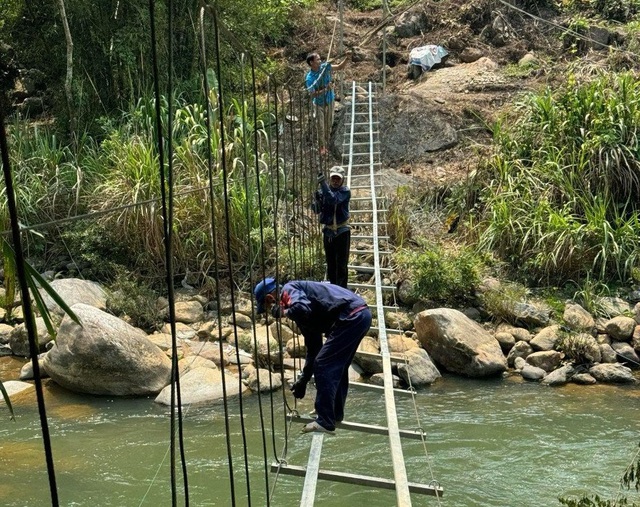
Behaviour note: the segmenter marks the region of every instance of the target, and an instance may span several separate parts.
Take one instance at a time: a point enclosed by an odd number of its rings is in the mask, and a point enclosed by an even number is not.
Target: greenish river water
[[[639,387],[633,386],[567,386],[553,389],[511,378],[479,381],[447,376],[433,386],[419,391],[415,410],[410,396],[395,397],[401,429],[416,429],[416,410],[426,435],[426,451],[420,440],[402,440],[409,481],[423,483],[436,479],[444,489],[443,499],[412,494],[413,506],[497,507],[514,506],[559,506],[558,497],[593,492],[612,499],[618,491],[620,477],[633,458],[640,441]],[[169,434],[169,408],[155,404],[152,399],[112,399],[75,395],[47,383],[46,398],[60,506],[171,506]],[[267,444],[263,444],[258,396],[243,399],[249,481],[247,485],[238,400],[230,404],[235,505],[267,505],[266,475],[273,490],[271,506],[299,506],[304,478],[265,473],[265,465],[274,462],[269,396],[262,396]],[[0,505],[7,507],[38,507],[51,505],[39,419],[33,399],[16,402],[16,422],[8,421],[7,410],[0,410]],[[184,429],[190,506],[232,506],[223,406],[185,408]],[[393,478],[387,437],[340,430],[324,439],[321,469]],[[395,493],[388,491],[321,481],[318,485],[316,505],[326,507],[363,504],[372,507],[395,505]],[[353,388],[348,401],[347,421],[386,425],[382,393]],[[312,437],[298,433],[301,425],[293,424],[288,440],[287,462],[292,465],[305,465]],[[280,455],[284,446],[282,393],[275,393],[275,449]],[[1,359],[0,379],[15,378],[15,360]],[[178,505],[184,505],[181,470],[178,460]],[[298,407],[303,414],[311,410],[312,391]],[[628,497],[638,500],[634,491]]]

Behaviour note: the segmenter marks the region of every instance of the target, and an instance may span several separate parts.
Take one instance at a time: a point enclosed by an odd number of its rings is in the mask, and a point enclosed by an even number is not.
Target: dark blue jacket
[[[320,223],[324,225],[323,232],[326,236],[334,237],[349,229],[348,220],[350,218],[349,207],[349,203],[351,195],[350,189],[346,186],[342,186],[335,190],[330,187],[325,180],[321,184],[322,202],[320,210]]]
[[[355,310],[366,306],[366,302],[360,296],[345,288],[329,283],[310,281],[290,281],[283,286],[280,294],[280,305],[282,313],[296,323],[305,339],[307,354],[303,375],[309,380],[313,371],[313,363],[322,346],[322,333],[328,333],[338,323],[349,318]]]

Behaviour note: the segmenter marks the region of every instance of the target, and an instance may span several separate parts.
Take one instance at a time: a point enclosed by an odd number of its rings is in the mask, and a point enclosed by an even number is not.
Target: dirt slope
[[[385,163],[400,172],[440,185],[458,180],[474,167],[491,142],[488,126],[521,94],[546,85],[555,78],[545,70],[544,66],[562,56],[562,46],[557,30],[495,0],[443,0],[436,2],[427,0],[418,3],[403,13],[398,10],[386,29],[386,92],[397,97],[391,115],[413,115],[414,120],[406,127],[411,130],[424,127],[429,134],[434,126],[419,121],[420,115],[425,119],[438,114],[457,132],[457,141],[431,151],[427,148],[420,156],[400,156],[393,153],[410,153],[401,146],[408,136],[399,135],[387,140]],[[383,18],[382,10],[366,12],[346,9],[344,13],[344,33],[342,47],[355,49],[352,61],[344,72],[343,80],[382,82],[383,37],[381,30],[375,31]],[[318,51],[324,59],[331,47],[331,60],[339,59],[340,37],[339,14],[331,1],[317,6],[315,10],[302,18],[303,25],[296,32],[295,40],[282,51],[288,61],[292,79],[302,80],[307,68],[304,58],[308,52]],[[407,66],[410,49],[427,44],[443,45],[450,53],[445,65],[425,73],[416,80],[408,78]],[[535,70],[518,72],[513,70],[524,56],[546,64],[532,66]],[[560,23],[553,11],[535,13],[555,23]],[[385,120],[393,122],[398,120],[388,116]]]

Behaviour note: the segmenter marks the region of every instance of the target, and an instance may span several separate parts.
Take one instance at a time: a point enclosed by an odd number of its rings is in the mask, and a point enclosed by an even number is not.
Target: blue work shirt
[[[331,81],[332,67],[329,62],[323,62],[317,71],[309,70],[305,79],[307,91],[311,93],[327,87]],[[332,104],[334,102],[335,96],[333,89],[327,89],[325,92],[313,98],[313,103],[318,106],[324,106]]]

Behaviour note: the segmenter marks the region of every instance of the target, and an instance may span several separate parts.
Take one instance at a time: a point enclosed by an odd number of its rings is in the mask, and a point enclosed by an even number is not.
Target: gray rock
[[[495,339],[497,340],[501,347],[503,351],[507,352],[515,345],[516,341],[512,334],[507,332],[497,332],[495,335]]]
[[[528,364],[542,369],[546,372],[550,372],[556,369],[560,364],[564,355],[557,351],[550,350],[548,351],[543,351],[535,352],[527,356],[526,360]]]
[[[3,386],[13,404],[14,399],[22,393],[29,393],[35,390],[35,386],[30,383],[19,381],[14,381],[11,380],[3,382]],[[4,396],[0,395],[0,408],[6,407],[6,404],[4,400]]]
[[[574,375],[571,379],[571,381],[577,384],[586,385],[591,385],[596,383],[597,382],[595,378],[591,375],[588,373],[581,373]]]
[[[380,357],[374,357],[356,353],[353,363],[358,365],[367,375],[371,375],[383,372],[382,361]],[[379,349],[377,340],[369,336],[365,336],[358,347],[358,352],[361,352],[379,355]]]
[[[517,370],[522,370],[525,366],[529,365],[523,357],[515,357],[514,361],[513,362],[513,367]]]
[[[589,369],[589,373],[599,382],[612,383],[635,383],[635,380],[630,369],[618,363],[613,364],[603,364],[595,365]]]
[[[617,355],[615,351],[609,343],[604,343],[599,345],[601,356],[601,363],[617,363]]]
[[[201,367],[189,371],[184,377],[180,379],[181,399],[182,405],[186,405],[208,403],[216,403],[224,400],[225,392],[227,399],[236,398],[247,389],[238,379],[238,377],[228,372]],[[167,385],[154,400],[158,404],[171,405],[171,386]],[[226,389],[223,391],[222,378],[223,373],[225,375]]]
[[[566,384],[572,377],[575,372],[574,368],[571,364],[567,364],[551,372],[542,379],[541,383],[545,385],[553,386],[557,386]]]
[[[418,348],[407,350],[406,354],[407,362],[398,364],[398,375],[404,380],[406,384],[415,387],[431,384],[441,377],[440,373],[425,350]]]
[[[100,285],[95,282],[73,278],[53,280],[50,284],[63,301],[70,307],[78,303],[92,306],[101,310],[106,310],[106,294]],[[44,302],[49,311],[63,316],[63,311],[43,289],[39,289]]]
[[[8,345],[10,342],[10,335],[14,328],[10,325],[4,323],[0,323],[0,345]]]
[[[514,366],[517,358],[526,359],[529,354],[533,353],[533,347],[524,341],[519,341],[513,346],[507,355],[507,364],[512,367]]]
[[[538,381],[544,378],[548,373],[543,369],[532,365],[527,363],[526,362],[523,368],[522,367],[521,373],[522,377],[526,380],[534,381]]]
[[[250,390],[254,392],[261,392],[261,393],[274,391],[280,389],[282,386],[282,380],[279,374],[274,374],[269,370],[260,368],[262,369],[255,369],[250,373],[245,382],[245,383]]]
[[[30,349],[28,335],[26,325],[22,323],[13,328],[9,336],[9,344],[14,355],[24,357],[30,357]],[[37,339],[38,346],[37,349],[38,353],[46,351],[47,349],[46,345],[54,339],[52,337],[48,332],[43,318],[37,316],[34,321],[36,325]]]
[[[633,334],[636,324],[635,320],[629,317],[623,316],[616,316],[608,321],[605,325],[605,332],[615,341],[629,341]]]
[[[530,326],[539,327],[548,325],[550,318],[550,310],[546,308],[541,308],[530,303],[519,302],[519,303],[514,304],[512,313],[517,322]]]
[[[202,304],[197,301],[184,301],[175,303],[175,321],[190,324],[203,321],[204,316],[204,312]]]
[[[563,318],[567,325],[571,328],[578,331],[584,331],[590,333],[595,327],[595,321],[591,314],[578,304],[569,301],[565,306]]]
[[[626,362],[630,363],[629,366],[636,368],[640,365],[640,359],[635,351],[631,345],[625,342],[613,342],[611,345],[617,356],[619,362]]]
[[[34,369],[32,360],[24,364],[20,371],[19,378],[21,380],[31,380],[35,379]],[[40,374],[40,378],[47,378],[49,377],[44,366],[44,354],[40,354],[38,358],[38,365]]]
[[[622,299],[618,297],[600,297],[596,299],[596,302],[599,306],[602,313],[610,317],[620,316],[630,311],[630,306],[627,302]]]
[[[533,349],[538,351],[543,350],[553,350],[560,339],[560,326],[556,325],[552,325],[545,328],[538,332],[530,342]]]
[[[419,313],[416,317],[415,324],[418,339],[431,358],[437,363],[449,371],[471,377],[483,377],[501,374],[507,369],[507,362],[498,342],[485,330],[477,323],[471,320],[457,310],[441,308]]]
[[[71,391],[99,395],[132,396],[143,396],[156,393],[170,382],[171,362],[164,352],[148,340],[144,333],[121,320],[94,307],[84,304],[76,304],[72,308],[82,323],[82,327],[66,316],[62,321],[54,347],[48,352],[44,360],[46,370],[55,382]]]

